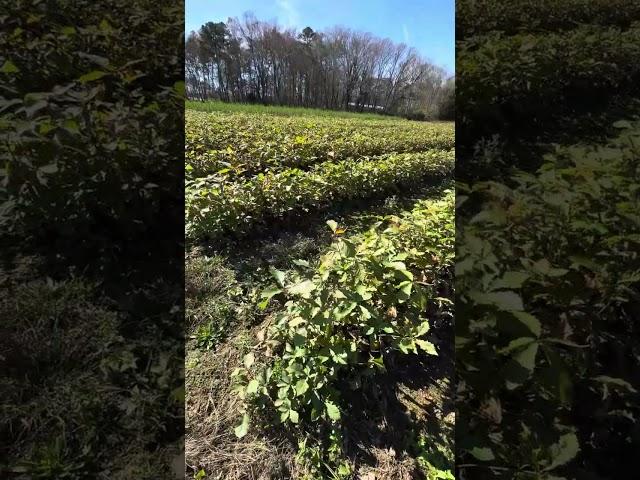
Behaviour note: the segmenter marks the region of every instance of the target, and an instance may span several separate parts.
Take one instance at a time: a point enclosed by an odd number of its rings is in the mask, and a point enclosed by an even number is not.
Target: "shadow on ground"
[[[347,454],[354,463],[360,478],[368,480],[390,478],[402,480],[421,479],[432,469],[453,471],[453,439],[454,417],[453,390],[454,354],[452,325],[446,325],[433,332],[430,340],[437,345],[439,356],[399,355],[389,360],[387,373],[375,376],[363,385],[362,389],[345,395],[345,400],[350,403],[345,425],[346,448]]]

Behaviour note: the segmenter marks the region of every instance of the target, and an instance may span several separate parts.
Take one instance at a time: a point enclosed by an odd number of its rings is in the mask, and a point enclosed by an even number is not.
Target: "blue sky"
[[[319,30],[338,25],[361,31],[369,32],[378,37],[387,37],[398,43],[402,42],[413,47],[434,64],[444,67],[452,74],[455,70],[455,0],[186,0],[186,12],[185,31],[198,30],[201,25],[208,21],[225,21],[229,17],[241,17],[244,12],[252,11],[259,20],[276,20],[278,24],[287,27],[296,27],[299,31],[306,26]]]

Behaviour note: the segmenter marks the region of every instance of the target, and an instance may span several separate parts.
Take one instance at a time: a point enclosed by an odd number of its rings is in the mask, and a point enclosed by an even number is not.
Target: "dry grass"
[[[415,459],[405,455],[400,455],[392,448],[373,448],[370,453],[375,459],[375,465],[371,466],[367,465],[363,465],[357,470],[358,480],[416,480],[416,473],[417,467]]]
[[[240,419],[240,401],[232,389],[231,372],[240,365],[250,338],[246,331],[241,331],[215,351],[200,352],[190,351],[187,357],[187,393],[186,404],[187,426],[185,447],[186,451],[187,478],[193,478],[193,473],[203,469],[207,475],[207,479],[224,480],[279,480],[300,478],[302,473],[294,461],[295,449],[284,439],[270,438],[260,435],[255,427],[244,438],[238,439],[233,432]]]
[[[434,455],[451,448],[454,418],[449,377],[453,364],[449,355],[445,354],[440,357],[430,357],[427,362],[430,368],[424,368],[424,363],[416,360],[397,366],[398,370],[372,380],[366,390],[353,391],[352,408],[345,425],[346,452],[358,480],[416,480],[425,478],[415,454],[415,436],[423,431],[433,443]],[[253,424],[247,436],[241,439],[235,438],[234,427],[239,423],[241,402],[233,390],[231,372],[242,363],[243,356],[256,341],[256,332],[262,329],[263,324],[250,331],[241,326],[233,336],[215,351],[202,352],[193,350],[188,353],[186,370],[187,386],[186,478],[190,479],[202,468],[211,480],[298,480],[304,478],[304,469],[295,462],[296,449],[283,432],[263,431]]]

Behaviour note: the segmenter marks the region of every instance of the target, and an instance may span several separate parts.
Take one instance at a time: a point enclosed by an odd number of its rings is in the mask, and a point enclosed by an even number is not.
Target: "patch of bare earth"
[[[351,409],[346,416],[346,448],[359,480],[421,480],[426,478],[426,467],[417,460],[417,455],[426,453],[418,450],[418,438],[425,435],[429,444],[428,456],[431,463],[438,464],[438,468],[448,469],[452,455],[455,418],[453,400],[452,379],[454,364],[452,347],[446,345],[449,332],[443,332],[438,356],[399,356],[394,359],[386,374],[376,376],[351,396]]]

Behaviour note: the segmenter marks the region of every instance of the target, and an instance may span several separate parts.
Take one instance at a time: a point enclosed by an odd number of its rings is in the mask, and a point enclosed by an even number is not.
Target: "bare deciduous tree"
[[[223,100],[364,111],[369,110],[418,118],[438,118],[451,115],[454,78],[448,78],[445,70],[426,61],[413,48],[364,33],[337,27],[321,33],[307,27],[300,32],[256,19],[250,12],[241,19],[231,18],[225,23],[209,22],[188,36],[185,49],[187,94],[189,98],[203,100],[213,98]]]

